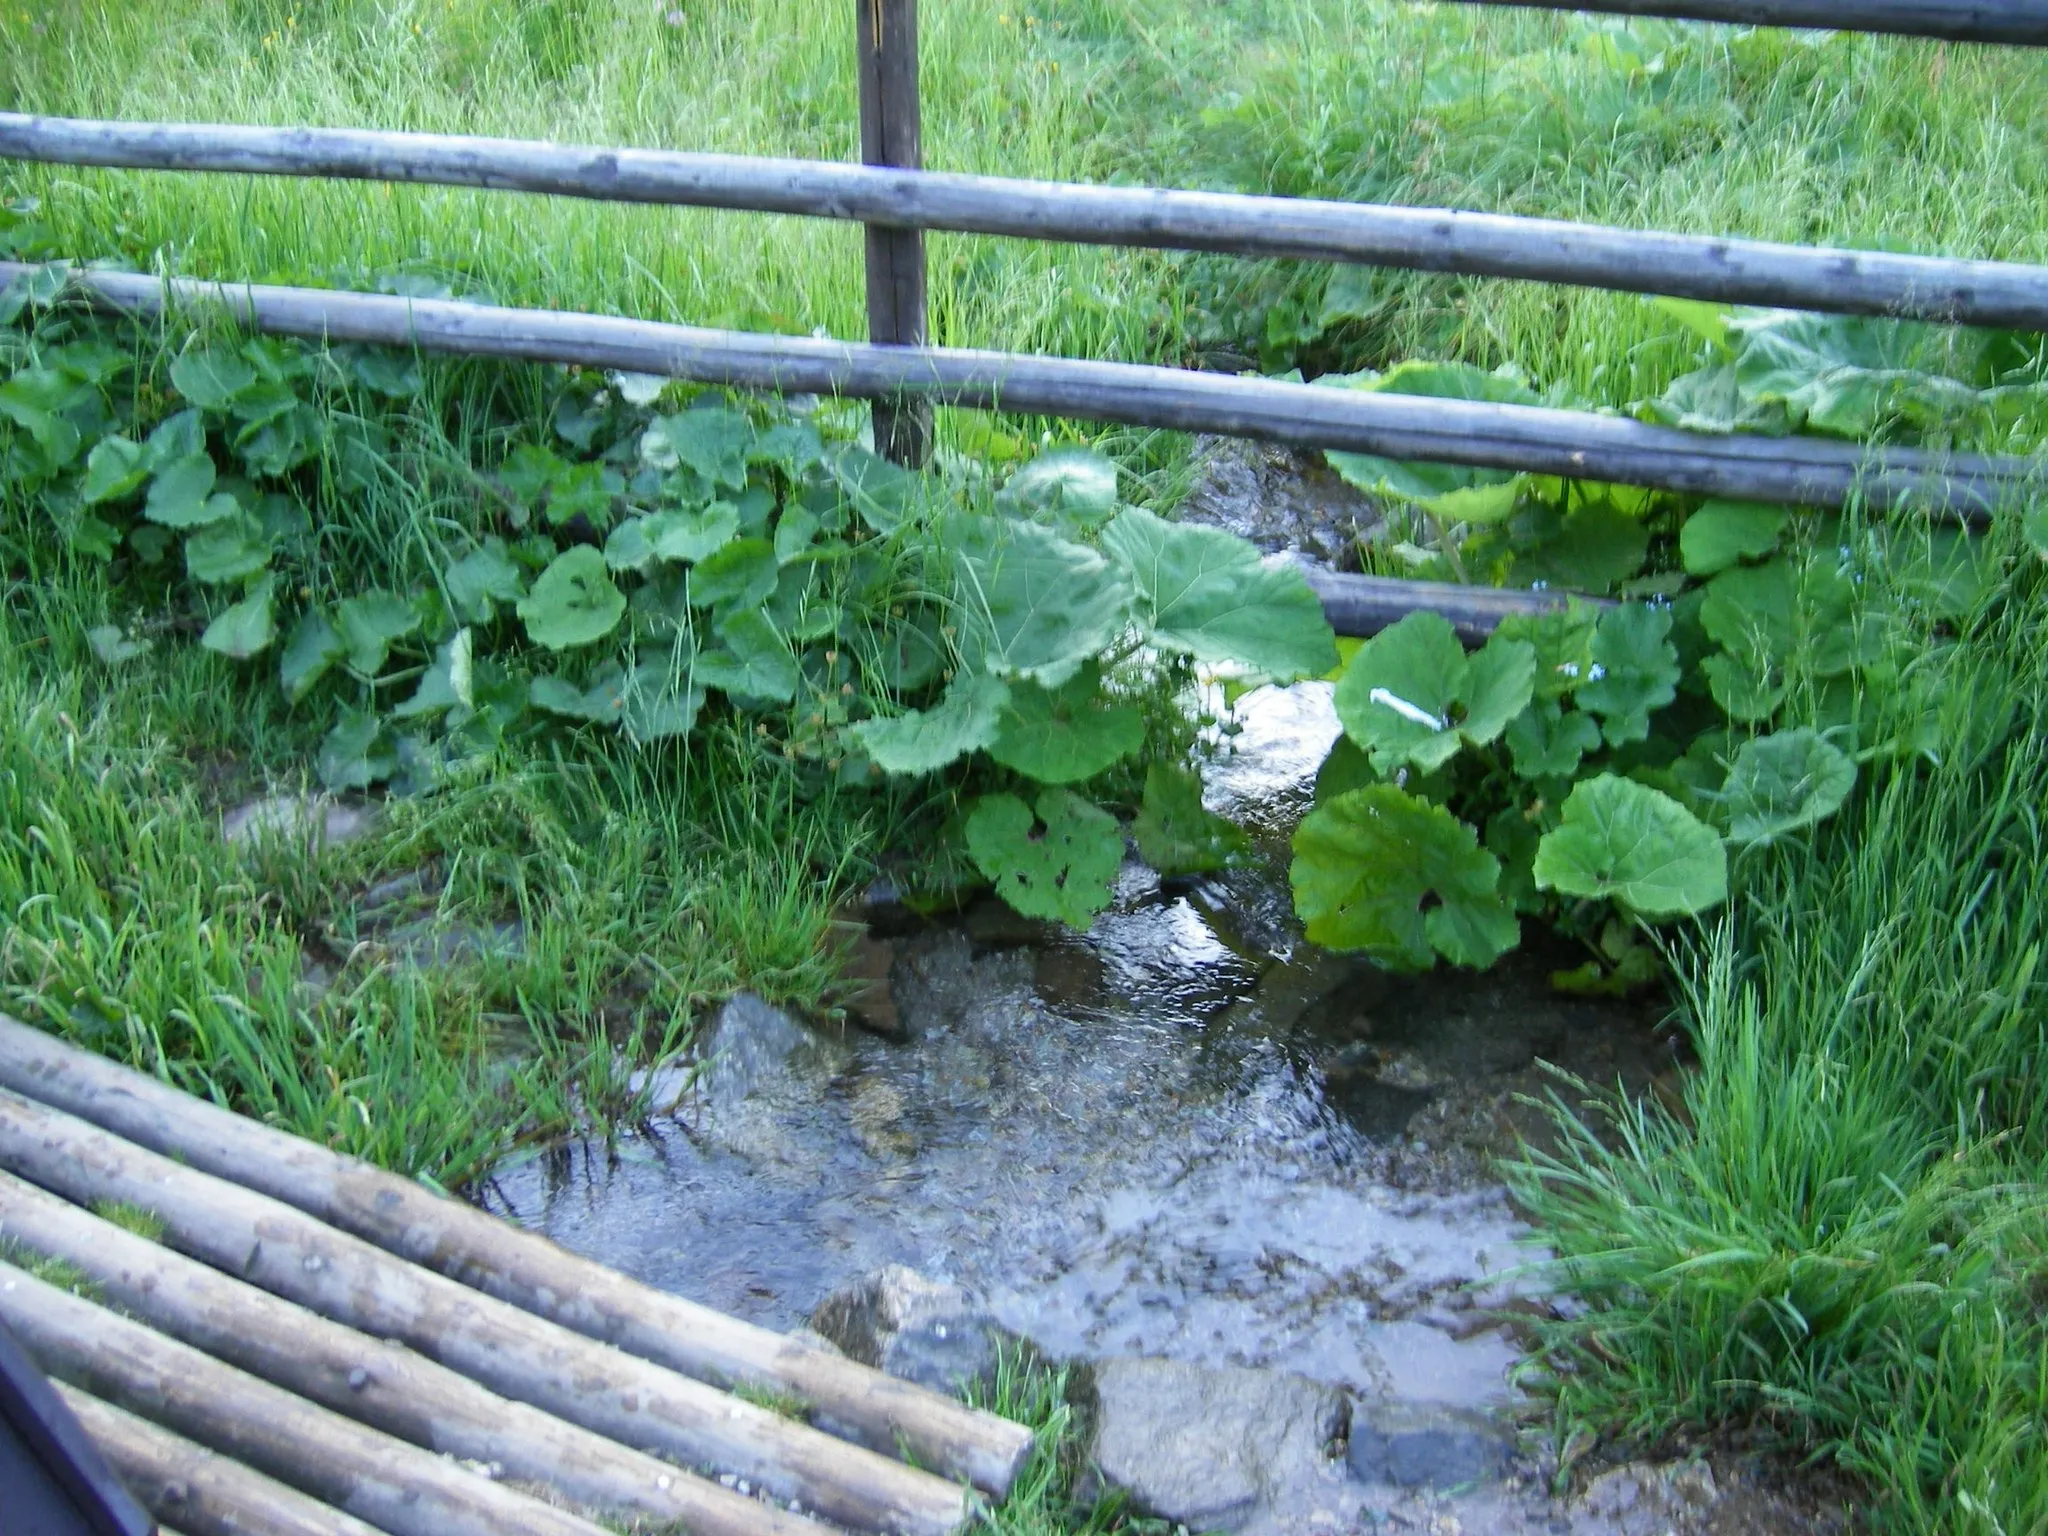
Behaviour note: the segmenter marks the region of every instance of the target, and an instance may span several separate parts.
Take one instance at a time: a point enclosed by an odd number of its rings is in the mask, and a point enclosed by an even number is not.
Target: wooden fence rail
[[[2040,0],[1874,0],[1482,0],[1486,3],[1526,8],[1584,10],[1612,14],[1766,26],[1886,33],[1952,41],[2035,46],[2048,45],[2048,3]]]
[[[1808,506],[1839,506],[1857,496],[1873,507],[1913,506],[1975,520],[2039,487],[2044,467],[2024,458],[1937,454],[1809,439],[1699,434],[1582,412],[1352,390],[1156,367],[946,348],[911,348],[711,330],[604,316],[328,291],[81,270],[72,281],[105,306],[150,315],[177,304],[218,306],[241,325],[282,334],[643,372],[747,389],[885,399],[913,396],[972,407],[1056,414],[1379,454]],[[0,285],[29,269],[0,262]]]
[[[70,165],[365,180],[517,191],[629,203],[706,207],[856,221],[897,231],[944,230],[1066,242],[1212,251],[1249,257],[1292,258],[1541,281],[1734,303],[2048,330],[2048,267],[1655,232],[1477,212],[1206,192],[1042,182],[826,162],[360,130],[72,120],[0,113],[0,157]],[[923,341],[922,250],[871,232],[871,339],[904,345]],[[914,154],[916,146],[894,143],[889,153]]]

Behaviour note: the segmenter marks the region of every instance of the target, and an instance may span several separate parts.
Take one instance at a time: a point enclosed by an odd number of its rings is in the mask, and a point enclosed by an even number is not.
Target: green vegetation
[[[1196,667],[1321,674],[1336,662],[1295,584],[1262,572],[1243,545],[1162,518],[1189,477],[1186,443],[943,411],[941,474],[909,482],[859,450],[860,418],[572,375],[248,343],[193,316],[160,329],[85,324],[52,287],[29,286],[6,335],[0,564],[0,1003],[204,1092],[400,1168],[461,1181],[519,1140],[635,1113],[698,1008],[742,985],[812,1008],[832,1003],[831,904],[877,857],[917,847],[928,895],[987,880],[1023,912],[1085,923],[1130,835],[1159,868],[1217,868],[1244,839],[1204,811],[1189,760]],[[1699,1056],[1681,1116],[1571,1091],[1563,1151],[1517,1170],[1518,1189],[1590,1311],[1547,1332],[1562,1441],[1738,1426],[1868,1476],[1888,1528],[1932,1533],[2048,1530],[2040,1072],[2048,998],[2038,965],[2048,865],[2036,826],[2048,718],[2039,507],[1966,540],[1919,517],[1831,516],[1336,454],[1335,467],[1391,508],[1367,569],[1587,592],[1624,601],[1510,629],[1470,657],[1426,618],[1346,652],[1337,696],[1345,730],[1296,847],[1296,897],[1315,937],[1411,965],[1490,962],[1532,918],[1577,934],[1590,956],[1563,984],[1616,991],[1675,970]],[[925,10],[926,155],[946,168],[1465,206],[1769,238],[2048,261],[2048,144],[2048,72],[2018,51],[1361,0],[959,2]],[[950,343],[1288,370],[1341,387],[1603,407],[1679,425],[2034,452],[2047,424],[2040,338],[1717,309],[1533,285],[934,236],[934,334]],[[169,1],[0,10],[0,103],[79,115],[355,124],[850,158],[855,140],[849,14],[784,3]],[[860,333],[859,232],[845,226],[435,190],[12,168],[18,248],[228,277],[339,283],[781,330]],[[1113,1529],[1112,1511],[1075,1512],[1058,1384],[1012,1373],[997,1405],[1045,1427],[1041,1456],[996,1522],[1020,1532]],[[220,838],[225,805],[312,780],[391,795],[368,839]],[[1267,581],[1253,623],[1216,597]]]

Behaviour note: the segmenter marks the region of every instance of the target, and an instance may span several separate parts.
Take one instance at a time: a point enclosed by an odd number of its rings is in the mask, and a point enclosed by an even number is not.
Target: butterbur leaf
[[[1250,839],[1243,829],[1206,809],[1202,802],[1199,776],[1183,767],[1156,762],[1148,766],[1142,805],[1131,830],[1141,856],[1161,875],[1186,875],[1221,870],[1250,853]]]
[[[246,361],[235,353],[209,348],[185,352],[172,365],[169,378],[179,393],[194,406],[207,410],[226,410],[238,395],[258,383],[257,371]]]
[[[990,671],[1056,686],[1072,676],[1084,660],[1099,654],[1123,628],[1130,600],[1125,582],[1101,555],[1027,520],[976,518],[955,520],[959,596],[976,653]]]
[[[625,706],[626,676],[624,668],[614,661],[603,665],[587,687],[582,687],[563,677],[542,676],[532,679],[528,699],[535,707],[560,716],[603,724],[616,724],[622,718]]]
[[[1732,655],[1756,661],[1779,661],[1788,656],[1797,644],[1798,575],[1789,562],[1777,558],[1763,565],[1734,567],[1720,573],[1708,583],[1699,616],[1707,635]]]
[[[1786,689],[1780,673],[1769,662],[1718,652],[1704,658],[1700,664],[1713,699],[1731,719],[1748,724],[1765,720],[1775,713],[1784,700]]]
[[[1676,649],[1669,639],[1673,618],[1669,606],[1625,603],[1601,612],[1592,641],[1592,667],[1574,695],[1579,707],[1601,717],[1602,731],[1610,746],[1645,740],[1651,711],[1672,703],[1680,673]]]
[[[1533,781],[1551,777],[1574,776],[1584,755],[1599,748],[1602,730],[1591,716],[1576,710],[1566,712],[1556,700],[1537,699],[1507,727],[1505,738],[1517,776]]]
[[[554,483],[557,476],[566,467],[562,460],[550,450],[540,445],[525,444],[514,450],[500,467],[499,478],[508,493],[524,506],[534,507]]]
[[[1514,580],[1533,584],[1539,580],[1559,589],[1598,594],[1607,592],[1639,570],[1649,547],[1649,533],[1643,522],[1618,500],[1615,489],[1605,494],[1578,500],[1558,523],[1555,532],[1535,549],[1516,558]]]
[[[531,640],[553,651],[589,644],[613,632],[624,614],[627,600],[610,579],[602,553],[588,545],[575,547],[558,556],[541,575],[516,608]]]
[[[152,648],[148,639],[130,639],[117,625],[103,625],[89,629],[86,633],[87,642],[100,663],[115,668],[145,654]]]
[[[757,435],[748,451],[749,462],[773,465],[792,479],[798,479],[812,466],[820,462],[825,454],[823,444],[816,429],[807,423],[786,421],[774,424]]]
[[[1495,523],[1505,519],[1513,510],[1528,477],[1505,471],[1390,459],[1360,453],[1332,451],[1325,456],[1341,476],[1370,495],[1420,505],[1444,522]],[[1375,392],[1531,405],[1541,404],[1540,398],[1510,369],[1490,373],[1468,364],[1411,360],[1385,372],[1330,377],[1318,382]]]
[[[424,386],[420,363],[416,355],[387,348],[365,348],[349,357],[349,371],[358,382],[373,392],[391,399],[406,399],[418,395]]]
[[[1115,818],[1065,789],[1048,788],[1040,793],[1033,807],[1010,793],[983,796],[976,802],[965,823],[966,843],[975,865],[1013,909],[1028,917],[1059,920],[1081,930],[1110,900],[1112,882],[1123,858],[1124,842]]]
[[[727,502],[715,502],[703,508],[659,512],[628,519],[613,531],[605,546],[605,560],[612,569],[642,572],[656,562],[703,562],[733,540],[740,524],[737,509]]]
[[[940,702],[929,710],[910,712],[898,718],[862,721],[849,728],[850,734],[880,769],[891,774],[921,774],[935,771],[992,742],[1010,690],[1001,679],[965,671],[956,674]]]
[[[1115,463],[1098,451],[1086,448],[1060,448],[1043,452],[1014,473],[1004,489],[1004,500],[1023,514],[1083,528],[1096,527],[1114,513],[1117,503],[1117,473]]]
[[[213,494],[216,477],[215,466],[210,458],[199,452],[164,465],[156,471],[143,507],[146,518],[170,528],[187,529],[203,526],[234,515],[240,507],[232,496]]]
[[[117,435],[104,438],[90,450],[80,491],[82,500],[90,506],[124,498],[140,486],[150,473],[147,452],[143,446]]]
[[[579,518],[600,530],[610,525],[614,498],[624,491],[624,482],[617,472],[597,463],[583,463],[563,467],[551,480],[546,507],[546,518],[551,526],[560,527]]]
[[[365,678],[374,678],[384,667],[391,644],[412,634],[422,625],[419,611],[409,599],[388,591],[374,589],[343,601],[336,608],[336,623],[344,642],[349,669]]]
[[[322,782],[331,790],[363,789],[390,776],[397,768],[396,751],[379,718],[372,712],[346,709],[323,741],[315,763]]]
[[[1708,577],[1746,560],[1760,559],[1775,550],[1789,515],[1784,507],[1748,502],[1715,500],[1706,502],[1688,517],[1680,532],[1680,551],[1685,570],[1696,577]]]
[[[1044,784],[1066,784],[1089,779],[1138,749],[1144,741],[1144,720],[1138,709],[1102,696],[1098,667],[1089,662],[1056,691],[1024,680],[1013,686],[988,752],[995,761]]]
[[[1577,897],[1614,900],[1650,918],[1696,914],[1723,901],[1727,892],[1725,848],[1716,833],[1671,797],[1638,783],[1608,773],[1576,784],[1564,805],[1561,824],[1543,837],[1532,868],[1537,887]]]
[[[1565,606],[1535,614],[1513,613],[1502,618],[1494,634],[1504,640],[1521,639],[1531,644],[1537,656],[1532,693],[1537,700],[1558,700],[1573,692],[1586,679],[1592,663],[1592,641],[1600,610],[1578,598],[1570,598]]]
[[[1721,794],[1729,822],[1728,841],[1737,845],[1767,842],[1783,834],[1813,824],[1837,812],[1853,788],[1858,774],[1854,761],[1810,728],[1802,728],[1750,740],[1737,752]]]
[[[288,701],[295,704],[303,700],[330,668],[347,654],[347,644],[325,615],[317,608],[307,610],[301,617],[280,659],[280,685]]]
[[[1135,596],[1136,615],[1152,645],[1212,662],[1237,662],[1282,681],[1325,674],[1337,663],[1334,641],[1320,603],[1297,568],[1282,564],[1266,565],[1254,545],[1225,530],[1192,524],[1173,524],[1134,507],[1120,514],[1103,535],[1103,548],[1126,573]]]
[[[661,470],[687,466],[709,486],[721,486],[737,491],[745,488],[748,453],[756,435],[749,419],[726,408],[692,409],[659,419],[649,427],[642,441],[642,458]]]
[[[1334,706],[1348,736],[1370,753],[1375,770],[1388,775],[1405,763],[1429,771],[1444,765],[1466,743],[1483,745],[1496,739],[1533,698],[1537,653],[1528,641],[1493,636],[1479,652],[1468,658],[1448,620],[1431,610],[1417,610],[1368,640],[1346,669],[1335,690]]]
[[[1487,966],[1519,941],[1519,923],[1499,893],[1500,863],[1479,845],[1475,831],[1441,807],[1419,799],[1388,783],[1346,792],[1311,812],[1295,833],[1290,877],[1296,908],[1312,941],[1332,949],[1364,952],[1389,965],[1426,970],[1439,954],[1458,965]]]
[[[460,617],[471,623],[489,623],[494,616],[496,603],[513,604],[526,594],[525,578],[501,539],[489,537],[476,549],[448,568],[443,582],[450,603]]]
[[[716,626],[721,648],[700,653],[695,660],[694,682],[733,694],[784,703],[794,700],[800,675],[797,662],[778,630],[760,611],[750,609],[731,613]]]
[[[690,574],[689,600],[693,606],[735,610],[758,609],[776,593],[780,569],[772,543],[762,538],[744,538],[731,541],[694,566]]]
[[[233,659],[245,660],[267,648],[275,638],[273,601],[275,576],[266,574],[251,586],[246,596],[214,618],[200,639],[202,647]]]
[[[267,567],[273,552],[272,540],[259,519],[238,509],[235,514],[195,531],[185,542],[184,550],[188,575],[201,583],[222,584],[244,580]]]
[[[471,705],[473,700],[473,646],[471,630],[464,628],[437,648],[433,662],[424,672],[412,697],[395,707],[394,716],[409,718]]]
[[[840,446],[828,452],[825,461],[832,478],[866,524],[877,533],[888,533],[897,528],[916,504],[921,492],[919,477],[881,457],[858,447]]]
[[[148,467],[154,472],[180,460],[206,453],[206,434],[202,415],[196,410],[189,409],[170,416],[152,430],[145,444]]]
[[[686,737],[693,728],[705,698],[703,690],[679,677],[675,668],[664,663],[641,662],[625,676],[620,724],[628,738],[640,747],[654,741]]]

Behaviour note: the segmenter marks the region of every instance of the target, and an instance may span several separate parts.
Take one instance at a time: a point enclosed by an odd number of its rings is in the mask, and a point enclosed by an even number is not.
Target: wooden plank
[[[181,1165],[43,1104],[0,1091],[0,1166],[82,1205],[104,1200],[141,1206],[164,1221],[166,1244],[341,1324],[397,1341],[497,1392],[637,1449],[737,1474],[780,1498],[857,1529],[913,1536],[949,1536],[968,1516],[962,1488],[610,1347],[384,1252],[268,1197]]]
[[[70,1385],[58,1382],[56,1389],[132,1491],[160,1521],[177,1520],[189,1536],[382,1536],[373,1526]]]
[[[1322,602],[1337,634],[1352,637],[1370,637],[1414,611],[1428,609],[1446,617],[1461,640],[1470,645],[1482,644],[1505,616],[1534,615],[1560,610],[1573,600],[1598,608],[1612,606],[1608,601],[1576,594],[1499,589],[1347,574],[1303,565],[1303,575]]]
[[[94,1395],[155,1419],[190,1439],[240,1460],[397,1536],[607,1536],[596,1524],[499,1485],[485,1475],[352,1422],[0,1261],[0,1316],[43,1368]]]
[[[889,1452],[902,1443],[925,1465],[998,1495],[1006,1491],[1032,1446],[1025,1428],[806,1344],[640,1284],[473,1208],[374,1167],[181,1093],[167,1085],[0,1015],[0,1083],[203,1172],[234,1180],[400,1256],[619,1349],[716,1384],[742,1382],[809,1401],[837,1425],[856,1427],[874,1450]]]
[[[514,1481],[547,1485],[578,1505],[684,1524],[697,1536],[826,1536],[827,1528],[506,1398],[413,1352],[373,1339],[145,1240],[4,1172],[0,1172],[0,1237],[71,1265],[91,1281],[95,1297],[185,1344],[394,1437],[461,1460],[500,1467]]]
[[[904,230],[934,229],[1079,243],[1213,251],[1256,257],[1322,260],[1550,282],[1741,304],[1914,317],[1991,326],[2048,329],[2048,267],[1648,231],[1468,211],[1129,187],[1080,185],[697,153],[565,146],[513,140],[352,130],[110,122],[0,113],[0,156],[62,164],[377,180],[510,190],[626,202],[729,208],[857,221]]]
[[[1482,0],[1485,4],[1707,21],[1742,25],[1846,30],[1965,42],[2034,46],[2048,45],[2048,3],[2040,0],[1810,0]]]
[[[171,304],[220,307],[238,323],[277,333],[646,372],[752,390],[885,398],[908,392],[976,408],[1039,412],[1584,479],[1795,505],[1838,506],[1858,497],[1875,509],[1909,506],[1978,522],[2038,484],[2043,471],[2029,460],[1872,447],[1828,440],[1692,433],[1583,412],[1359,391],[1163,368],[945,348],[912,349],[710,330],[599,316],[294,288],[222,284],[89,270],[72,277],[83,292],[110,307],[151,315]],[[0,262],[0,284],[28,269]]]
[[[854,0],[857,13],[857,55],[862,159],[865,165],[914,170],[922,168],[916,0]],[[870,341],[879,345],[923,346],[927,340],[926,258],[922,230],[910,225],[870,222],[866,230],[866,284]],[[873,413],[875,449],[898,464],[921,469],[929,460],[932,443],[932,403],[915,397],[877,400]]]

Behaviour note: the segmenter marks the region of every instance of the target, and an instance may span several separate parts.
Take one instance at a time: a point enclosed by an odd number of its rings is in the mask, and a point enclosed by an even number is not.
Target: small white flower
[[[1437,731],[1444,731],[1448,724],[1436,715],[1382,687],[1375,687],[1369,694],[1369,701],[1388,708],[1410,722]]]
[[[1580,668],[1576,662],[1566,662],[1558,665],[1557,670],[1566,677],[1576,679],[1580,673]]]
[[[1531,583],[1530,590],[1539,592],[1548,590],[1548,584],[1547,580],[1539,579]]]
[[[1599,681],[1606,675],[1604,667],[1598,663],[1592,663],[1589,669],[1588,678],[1592,681]]]

